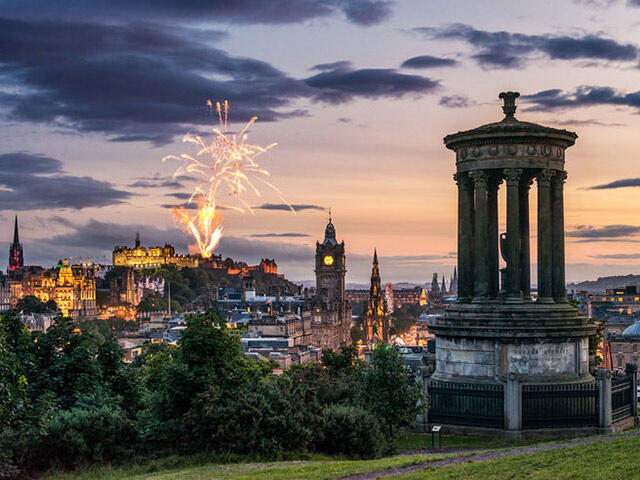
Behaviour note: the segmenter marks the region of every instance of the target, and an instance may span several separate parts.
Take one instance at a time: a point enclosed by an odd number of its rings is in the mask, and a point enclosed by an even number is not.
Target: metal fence
[[[634,396],[636,393],[633,383],[633,376],[624,376],[626,377],[613,378],[611,383],[612,401],[612,419],[614,423],[633,416]]]
[[[522,429],[570,427],[597,426],[599,422],[598,399],[598,385],[594,382],[582,384],[522,385]]]
[[[462,425],[497,428],[503,428],[504,422],[504,401],[503,386],[499,384],[474,384],[431,380],[429,384],[430,403],[429,412],[429,422]]]

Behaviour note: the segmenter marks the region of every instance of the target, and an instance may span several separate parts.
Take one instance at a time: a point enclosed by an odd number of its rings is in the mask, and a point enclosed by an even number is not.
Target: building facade
[[[139,234],[136,234],[135,247],[131,248],[124,246],[118,246],[114,247],[112,257],[114,266],[124,266],[136,269],[153,268],[157,268],[165,266],[173,266],[179,268],[196,268],[199,264],[199,259],[197,256],[176,254],[173,246],[166,244],[162,247],[152,247],[148,248],[141,246]]]
[[[325,236],[323,242],[316,242],[315,268],[316,280],[316,294],[310,301],[307,310],[302,314],[310,316],[312,332],[312,345],[325,349],[336,349],[342,344],[350,344],[351,313],[351,306],[345,295],[346,256],[344,242],[337,243],[335,228],[330,218],[325,230]]]
[[[88,271],[81,266],[71,266],[66,259],[54,269],[43,269],[39,267],[23,267],[14,271],[14,277],[10,280],[11,298],[11,306],[15,307],[18,301],[28,295],[34,295],[43,302],[54,300],[62,315],[66,317],[77,318],[95,317],[96,313],[96,287],[92,272]]]

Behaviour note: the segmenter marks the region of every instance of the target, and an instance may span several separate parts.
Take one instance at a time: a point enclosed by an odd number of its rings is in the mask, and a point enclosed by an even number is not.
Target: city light
[[[236,201],[237,205],[227,205],[227,207],[242,213],[255,213],[246,198],[247,193],[260,197],[259,185],[265,185],[277,193],[284,203],[293,211],[292,207],[284,199],[279,189],[265,178],[271,174],[257,163],[257,157],[274,147],[276,143],[264,146],[248,143],[248,130],[258,118],[254,115],[239,133],[228,132],[228,120],[229,104],[226,100],[222,103],[216,101],[215,110],[218,116],[219,126],[213,129],[213,136],[209,144],[201,136],[188,134],[183,137],[183,141],[195,144],[198,150],[195,156],[187,154],[165,156],[162,160],[173,159],[183,163],[174,173],[174,178],[184,175],[195,176],[200,180],[187,202],[196,206],[196,214],[191,214],[184,206],[171,209],[173,213],[188,232],[192,235],[203,258],[209,258],[222,237],[223,228],[216,197],[221,193],[225,193]],[[213,102],[207,100],[207,106],[213,111]]]

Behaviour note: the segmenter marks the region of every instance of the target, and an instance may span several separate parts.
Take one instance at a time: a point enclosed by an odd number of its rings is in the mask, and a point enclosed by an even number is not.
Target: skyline
[[[246,1],[241,8],[207,12],[196,18],[177,2],[152,13],[140,5],[119,9],[117,18],[104,2],[89,2],[74,12],[64,3],[55,11],[38,2],[0,1],[5,6],[0,51],[3,145],[0,155],[0,219],[7,232],[0,247],[8,251],[14,213],[19,213],[26,263],[52,264],[66,255],[109,257],[114,245],[132,242],[138,229],[146,246],[167,241],[185,252],[188,241],[166,207],[184,202],[188,180],[171,178],[174,166],[161,163],[162,156],[183,152],[182,134],[206,130],[216,124],[205,108],[206,99],[230,101],[233,126],[241,126],[255,113],[259,118],[250,135],[259,143],[279,142],[263,161],[297,214],[289,214],[275,195],[254,200],[255,217],[224,210],[225,235],[216,253],[248,261],[272,256],[289,279],[303,281],[313,277],[313,245],[321,239],[330,206],[339,238],[346,241],[348,282],[366,283],[374,248],[378,248],[383,281],[429,281],[432,273],[449,275],[455,262],[456,218],[455,158],[441,143],[444,135],[501,119],[499,91],[520,90],[518,119],[576,131],[580,137],[567,154],[566,216],[567,281],[638,271],[640,215],[633,206],[639,199],[640,171],[634,161],[640,142],[634,136],[640,99],[633,82],[639,78],[637,33],[640,28],[640,9],[631,2],[495,2],[481,7],[461,0],[451,9],[440,8],[444,2],[317,2],[288,0],[282,10],[260,9],[260,2]],[[499,231],[504,231],[504,207],[502,203]]]

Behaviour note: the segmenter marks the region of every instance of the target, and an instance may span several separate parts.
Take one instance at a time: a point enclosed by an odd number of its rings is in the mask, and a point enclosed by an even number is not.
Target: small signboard
[[[440,425],[434,425],[431,430],[434,433],[438,433],[439,431],[440,433],[441,427]]]

